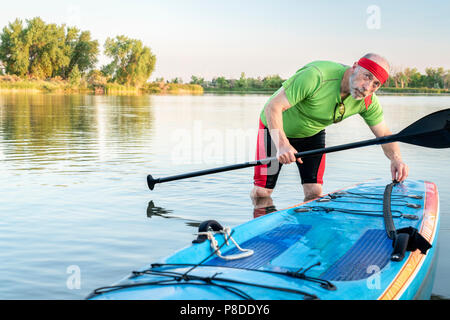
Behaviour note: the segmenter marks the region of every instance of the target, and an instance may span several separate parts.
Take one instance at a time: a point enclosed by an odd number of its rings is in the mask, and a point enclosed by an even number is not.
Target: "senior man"
[[[272,96],[265,105],[260,115],[260,127],[257,146],[257,160],[269,157],[276,151],[277,161],[264,165],[255,167],[254,178],[254,187],[251,193],[252,200],[270,197],[274,189],[282,165],[296,162],[301,178],[305,201],[313,199],[322,194],[323,177],[325,168],[325,154],[296,159],[294,153],[325,147],[325,127],[359,113],[376,137],[380,137],[392,134],[383,118],[383,111],[375,93],[388,78],[389,65],[386,59],[377,54],[368,53],[350,67],[332,61],[317,61],[307,64],[286,81]],[[402,160],[398,143],[390,143],[381,145],[385,155],[391,162],[392,179],[401,182],[407,179],[409,168]]]

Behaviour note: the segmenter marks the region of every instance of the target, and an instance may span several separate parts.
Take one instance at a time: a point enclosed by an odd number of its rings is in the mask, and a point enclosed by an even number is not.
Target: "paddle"
[[[407,127],[397,134],[387,136],[368,140],[335,146],[307,151],[301,152],[295,154],[296,158],[334,152],[367,146],[390,143],[397,141],[420,146],[432,148],[446,148],[450,147],[450,109],[444,109],[425,116]],[[147,183],[150,190],[153,190],[156,183],[160,183],[183,179],[205,175],[233,170],[267,164],[277,159],[276,157],[269,158],[215,168],[183,174],[155,179],[150,175],[147,176]]]

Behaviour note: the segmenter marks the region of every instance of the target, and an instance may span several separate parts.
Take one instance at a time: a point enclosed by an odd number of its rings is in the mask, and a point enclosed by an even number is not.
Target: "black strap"
[[[387,185],[384,192],[383,203],[383,213],[385,228],[388,238],[392,240],[395,240],[396,236],[396,231],[395,226],[392,215],[391,208],[391,196],[393,187],[398,183],[395,180],[394,182]]]
[[[417,229],[410,227],[406,227],[408,228],[404,228],[397,230],[397,234],[408,234],[409,236],[409,242],[408,242],[406,250],[409,251],[414,251],[418,249],[420,250],[422,254],[426,254],[427,252],[432,246],[418,231]]]
[[[215,220],[207,220],[205,221],[204,221],[199,225],[198,230],[200,232],[206,232],[212,229],[212,231],[218,231],[223,230],[223,229],[222,225]],[[200,243],[204,242],[207,238],[207,236],[205,235],[198,235],[197,239],[193,240],[192,243]]]
[[[393,240],[393,251],[391,255],[391,261],[402,261],[406,251],[414,251],[418,249],[420,250],[422,254],[426,254],[427,252],[432,246],[415,228],[409,227],[396,230],[391,211],[391,196],[393,187],[399,183],[394,180],[393,183],[388,184],[385,189],[383,201],[383,213],[385,228],[388,237]]]

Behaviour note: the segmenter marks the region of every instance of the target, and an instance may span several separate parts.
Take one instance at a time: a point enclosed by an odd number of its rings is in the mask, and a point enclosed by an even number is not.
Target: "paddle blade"
[[[399,138],[398,141],[420,146],[432,148],[446,148],[450,147],[450,109],[444,109],[425,116],[412,124],[403,130],[398,134]]]

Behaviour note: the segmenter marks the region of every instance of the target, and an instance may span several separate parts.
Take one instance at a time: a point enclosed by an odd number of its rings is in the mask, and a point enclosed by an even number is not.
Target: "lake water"
[[[82,299],[95,288],[111,284],[138,268],[160,259],[191,243],[200,221],[214,219],[231,228],[254,217],[254,207],[248,195],[252,187],[253,169],[245,169],[157,185],[153,192],[146,187],[146,174],[159,177],[252,160],[254,155],[259,113],[269,95],[137,96],[105,96],[5,93],[0,95],[0,177],[0,299]],[[440,253],[433,293],[440,298],[450,298],[450,149],[429,149],[401,144],[403,158],[410,168],[410,178],[428,180],[437,184],[441,203]],[[328,154],[324,188],[326,193],[373,178],[390,178],[389,163],[379,146]],[[450,96],[379,96],[385,111],[385,119],[394,134],[424,115],[450,106]],[[282,209],[301,202],[303,197],[296,165],[283,167],[273,198],[275,208]],[[371,132],[358,115],[327,128],[327,146],[373,138]]]

